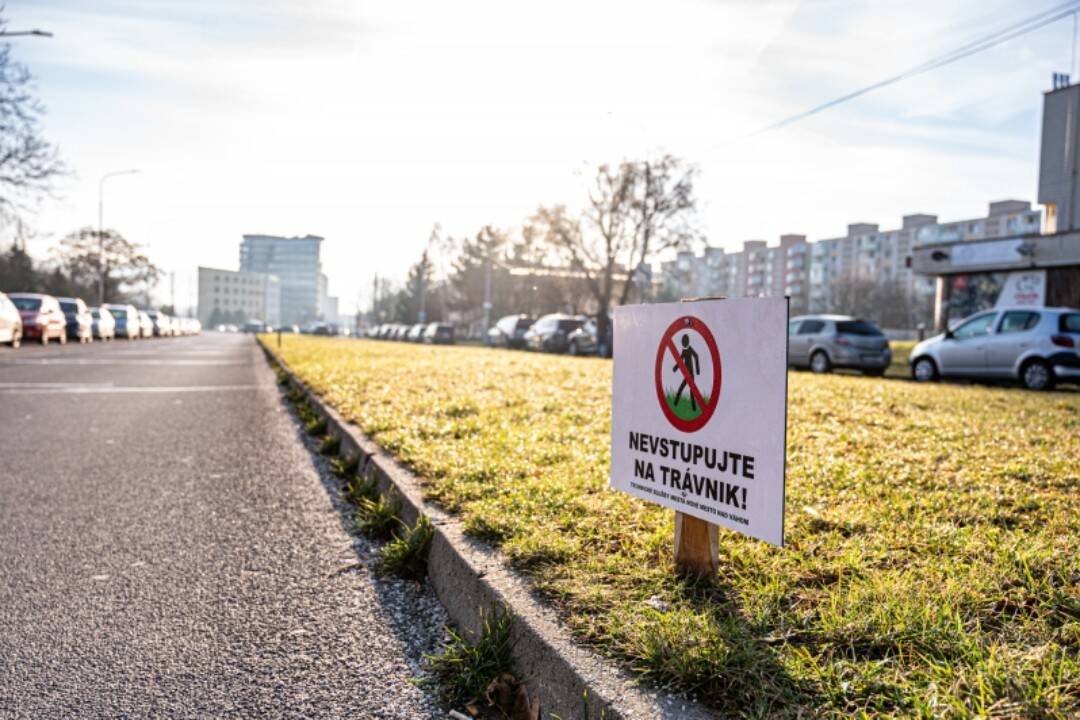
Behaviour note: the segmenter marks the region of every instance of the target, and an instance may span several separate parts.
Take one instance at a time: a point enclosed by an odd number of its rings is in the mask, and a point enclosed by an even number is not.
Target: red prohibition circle
[[[695,432],[705,426],[712,416],[717,406],[720,393],[722,376],[720,355],[715,339],[706,324],[694,316],[684,316],[677,319],[667,328],[660,341],[656,357],[655,374],[655,382],[658,400],[665,417],[676,429],[689,433]],[[704,403],[696,384],[684,364],[674,342],[674,336],[678,331],[692,330],[698,333],[705,341],[712,363],[712,390],[709,404]],[[680,371],[697,403],[701,406],[702,410],[698,416],[689,420],[678,417],[667,402],[663,385],[663,367],[673,361]]]

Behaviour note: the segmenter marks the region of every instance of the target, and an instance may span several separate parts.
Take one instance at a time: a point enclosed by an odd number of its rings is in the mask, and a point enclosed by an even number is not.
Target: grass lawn
[[[342,413],[424,478],[429,497],[462,517],[469,532],[498,546],[560,613],[573,634],[661,686],[681,690],[734,717],[1079,717],[1080,698],[1080,393],[1053,393],[793,372],[789,384],[787,548],[779,549],[721,530],[721,572],[715,584],[693,586],[675,579],[672,566],[672,512],[608,489],[611,363],[601,360],[474,348],[450,348],[285,335],[280,353],[285,361]]]
[[[908,365],[908,358],[917,341],[891,341],[890,346],[892,353],[892,359],[889,367],[886,372],[889,376],[908,378],[912,377]]]

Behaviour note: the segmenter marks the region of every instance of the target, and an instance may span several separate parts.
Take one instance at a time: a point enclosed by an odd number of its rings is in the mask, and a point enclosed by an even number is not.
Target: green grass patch
[[[400,526],[401,501],[396,492],[391,491],[376,498],[361,497],[356,504],[355,526],[357,530],[375,539],[389,539]]]
[[[406,579],[421,580],[426,575],[427,561],[434,530],[427,516],[421,514],[413,527],[403,527],[394,533],[393,539],[382,549],[379,564],[380,571]]]
[[[328,427],[328,423],[325,417],[320,416],[312,410],[309,410],[309,414],[304,427],[306,433],[310,436],[316,436],[325,435]]]
[[[329,465],[331,472],[337,477],[346,479],[350,478],[356,474],[359,466],[359,456],[356,452],[345,456],[339,455],[331,459]]]
[[[353,506],[358,507],[365,501],[374,501],[378,499],[379,495],[378,489],[374,478],[367,476],[363,476],[355,474],[347,477],[343,485],[342,494],[344,499]]]
[[[676,416],[683,420],[693,420],[700,416],[702,412],[702,408],[691,397],[688,389],[684,389],[683,393],[676,400],[676,391],[665,389],[665,400],[668,406]],[[703,396],[703,399],[707,405],[710,400],[710,396]]]
[[[279,352],[304,382],[421,478],[426,496],[461,517],[467,531],[497,546],[554,608],[573,634],[657,685],[692,694],[726,717],[1078,717],[1080,702],[1080,393],[1031,393],[1020,390],[955,384],[918,384],[848,374],[789,373],[787,545],[783,550],[721,530],[721,569],[715,583],[698,586],[677,580],[672,565],[672,512],[608,489],[611,365],[602,361],[509,351],[288,336]]]
[[[326,433],[320,442],[319,449],[319,453],[325,456],[336,456],[340,449],[340,437],[331,433]]]
[[[480,705],[480,700],[491,683],[502,674],[513,672],[511,631],[513,627],[512,615],[505,609],[493,615],[483,615],[481,633],[471,637],[447,627],[449,639],[440,654],[427,656],[431,676],[442,702],[448,707],[461,707],[468,703]]]

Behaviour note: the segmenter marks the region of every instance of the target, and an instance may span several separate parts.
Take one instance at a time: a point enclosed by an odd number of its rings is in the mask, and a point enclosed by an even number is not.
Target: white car
[[[1025,387],[1035,390],[1049,390],[1059,381],[1080,382],[1080,310],[1069,308],[1014,307],[991,310],[974,314],[943,334],[928,339],[916,345],[909,356],[912,377],[918,381],[930,381],[945,377],[960,377],[978,379],[1018,379]]]
[[[3,292],[0,292],[0,343],[8,343],[14,348],[20,347],[22,336],[22,321],[19,311]]]

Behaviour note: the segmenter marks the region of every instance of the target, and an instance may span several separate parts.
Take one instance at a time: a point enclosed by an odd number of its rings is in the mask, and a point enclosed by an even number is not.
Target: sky
[[[737,251],[745,239],[776,241],[781,233],[803,233],[814,239],[843,235],[849,222],[872,222],[896,228],[903,214],[929,212],[945,220],[984,216],[989,201],[1008,198],[1035,200],[1041,94],[1073,61],[1074,21],[1066,19],[944,68],[888,87],[776,131],[745,137],[764,126],[924,61],[1056,4],[1061,0],[726,0],[549,0],[531,3],[488,0],[251,1],[209,0],[7,0],[9,30],[41,28],[55,37],[15,39],[14,56],[29,65],[48,111],[43,127],[72,170],[29,219],[37,231],[29,250],[43,258],[65,233],[97,221],[99,179],[106,172],[136,167],[140,173],[112,178],[105,183],[104,223],[145,246],[152,259],[169,274],[155,292],[159,302],[194,303],[197,265],[236,269],[241,234],[322,235],[324,269],[344,311],[369,303],[373,274],[400,281],[427,245],[435,223],[454,238],[474,234],[487,223],[513,230],[543,202],[581,206],[591,167],[670,151],[698,166],[699,223],[711,245]]]

